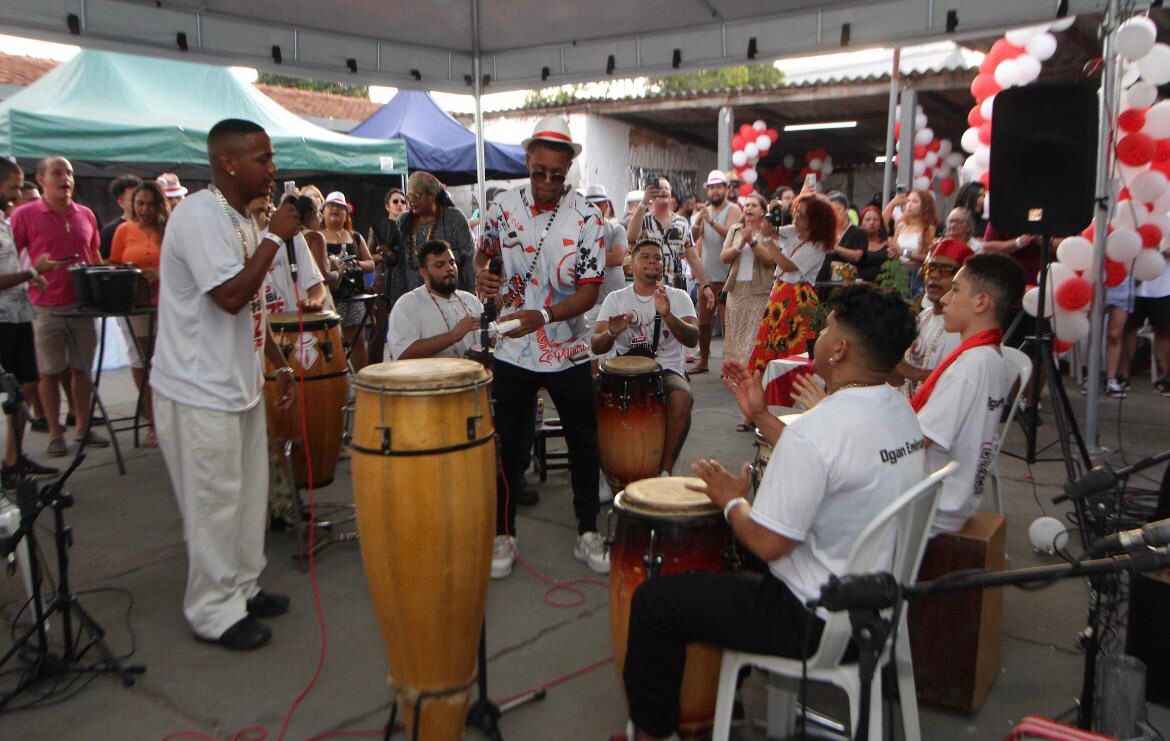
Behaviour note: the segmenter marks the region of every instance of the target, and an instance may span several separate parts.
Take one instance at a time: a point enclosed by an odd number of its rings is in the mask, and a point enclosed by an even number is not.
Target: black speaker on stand
[[[993,108],[990,181],[995,190],[990,197],[990,223],[1001,233],[1039,237],[1041,244],[1038,316],[1044,317],[1052,236],[1077,235],[1091,222],[1094,210],[1098,104],[1097,90],[1085,85],[1030,85],[1004,90],[996,95]],[[1021,314],[1015,321],[1033,321],[1034,331],[1027,337],[1034,368],[1029,396],[1033,406],[1039,398],[1042,381],[1046,377],[1061,450],[1070,482],[1092,467],[1089,455],[1062,383],[1053,352],[1052,326],[1047,322]],[[1036,414],[1026,417],[1027,462],[1036,462]],[[1078,468],[1070,440],[1075,441],[1076,452],[1082,468]]]

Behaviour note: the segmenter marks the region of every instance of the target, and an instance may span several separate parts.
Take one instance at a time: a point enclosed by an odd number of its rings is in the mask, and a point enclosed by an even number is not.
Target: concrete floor
[[[104,676],[74,697],[54,706],[0,714],[0,739],[157,739],[188,729],[226,738],[247,727],[261,724],[275,738],[290,704],[311,678],[322,643],[313,606],[313,586],[291,558],[296,546],[290,533],[269,534],[265,587],[292,595],[292,612],[271,622],[275,640],[259,652],[240,655],[194,642],[179,610],[186,575],[180,521],[159,453],[140,449],[127,452],[128,475],[119,477],[110,450],[94,451],[70,482],[77,504],[66,514],[75,534],[72,574],[75,590],[117,587],[133,593],[130,634],[125,618],[128,598],[114,593],[81,594],[82,602],[107,630],[112,649],[123,653],[135,642],[134,660],[148,669],[131,690]],[[550,688],[546,699],[508,713],[501,724],[508,741],[559,739],[605,739],[625,726],[626,709],[611,654],[607,590],[602,582],[584,582],[582,604],[557,609],[541,600],[550,580],[590,579],[594,574],[572,558],[574,528],[567,475],[557,470],[541,488],[541,504],[521,510],[519,528],[521,555],[534,571],[519,567],[508,580],[492,582],[488,606],[490,695],[501,699],[593,666]],[[1079,689],[1081,661],[1073,642],[1083,623],[1087,600],[1083,583],[1070,580],[1039,592],[1006,591],[1004,667],[985,706],[974,716],[921,707],[925,738],[1001,739],[1026,712],[1052,715],[1069,706]],[[328,633],[328,650],[320,678],[293,715],[285,738],[298,739],[333,730],[379,735],[392,699],[385,683],[387,667],[356,544],[338,544],[322,552],[317,563],[319,592]],[[1062,518],[1062,510],[1048,503],[1065,478],[1061,463],[1037,463],[1030,480],[1021,461],[1002,455],[1011,567],[1055,562],[1032,553],[1025,530],[1041,509]],[[709,456],[734,464],[752,455],[751,435],[733,431],[739,414],[714,373],[694,378],[696,397],[693,426],[682,460]],[[1116,415],[1123,417],[1124,450],[1130,461],[1170,445],[1170,400],[1150,393],[1148,381],[1139,379],[1128,400],[1102,402],[1103,445],[1118,451]],[[0,579],[0,613],[7,628],[25,598],[18,578]],[[103,381],[106,398],[118,409],[127,409],[132,399],[128,373],[120,370]],[[321,493],[321,501],[351,501],[349,464],[342,462],[337,480]],[[763,691],[755,678],[743,691],[749,717],[764,717]],[[841,701],[831,693],[817,693],[813,699],[823,709],[839,712]],[[1151,704],[1151,721],[1170,731],[1170,712]],[[29,451],[40,458],[47,438],[33,434]],[[739,739],[764,738],[751,724],[736,731]],[[1015,431],[1004,451],[1022,452],[1022,437]],[[1051,415],[1046,412],[1041,442],[1053,439]],[[1083,413],[1083,398],[1073,390],[1073,407]],[[0,647],[10,646],[6,629]]]

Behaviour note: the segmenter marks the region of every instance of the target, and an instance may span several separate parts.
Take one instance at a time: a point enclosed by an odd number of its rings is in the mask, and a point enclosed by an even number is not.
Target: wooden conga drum
[[[269,327],[289,366],[293,368],[297,385],[295,401],[288,409],[278,411],[274,369],[266,360],[265,391],[267,424],[270,441],[303,440],[300,385],[303,380],[307,436],[302,445],[293,448],[292,465],[295,482],[300,487],[322,487],[332,482],[344,431],[344,410],[347,400],[347,367],[338,315],[332,312],[309,312],[298,318],[296,311],[269,314]]]
[[[610,592],[610,620],[615,662],[620,678],[625,663],[631,603],[634,592],[647,578],[699,570],[714,572],[726,571],[732,555],[732,538],[720,510],[703,494],[684,488],[687,483],[702,485],[700,478],[663,477],[637,481],[628,485],[614,500],[616,524],[611,552]],[[688,645],[680,697],[679,735],[685,737],[707,733],[713,725],[722,650],[707,644],[693,643]]]
[[[390,665],[389,679],[410,736],[432,741],[461,739],[470,692],[476,677],[477,648],[484,616],[496,515],[496,457],[488,389],[492,376],[477,362],[459,359],[416,359],[369,365],[357,373],[352,465],[357,520],[363,562]]]
[[[596,382],[595,405],[599,451],[602,469],[615,492],[631,482],[656,476],[659,472],[665,443],[666,425],[666,407],[661,375],[663,369],[652,359],[639,356],[622,356],[607,359],[601,362]]]

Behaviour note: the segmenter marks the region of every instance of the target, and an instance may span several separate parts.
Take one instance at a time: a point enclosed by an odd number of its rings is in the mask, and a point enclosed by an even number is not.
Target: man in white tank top
[[[711,170],[706,182],[708,202],[698,210],[692,229],[692,235],[715,294],[718,298],[727,279],[729,266],[722,263],[720,256],[724,241],[730,228],[742,219],[742,209],[727,199],[728,187],[726,176],[720,170]],[[698,307],[699,333],[699,356],[695,365],[688,369],[690,374],[707,373],[713,324],[718,311],[722,320],[719,302],[709,309],[701,300]]]

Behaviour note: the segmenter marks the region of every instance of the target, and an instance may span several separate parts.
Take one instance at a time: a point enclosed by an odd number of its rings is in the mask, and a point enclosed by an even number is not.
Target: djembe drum
[[[488,390],[492,376],[477,362],[459,359],[418,359],[368,365],[357,374],[352,464],[355,502],[363,563],[390,664],[390,681],[410,736],[431,741],[452,741],[462,737],[470,689],[475,682],[478,641],[484,616],[496,515],[496,456]]]
[[[596,380],[595,406],[599,451],[602,469],[610,485],[617,491],[632,482],[656,476],[659,472],[665,443],[666,423],[666,408],[660,366],[652,359],[640,356],[621,356],[603,360]]]
[[[277,394],[273,368],[266,362],[265,388],[266,414],[269,436],[272,441],[303,440],[300,448],[294,448],[291,461],[294,479],[299,487],[322,487],[332,482],[341,447],[347,391],[346,364],[338,315],[331,312],[311,312],[299,317],[295,311],[269,314],[269,323],[274,339],[292,368],[297,386],[293,405],[284,411],[276,408]],[[304,384],[304,429],[302,423],[300,385]]]

